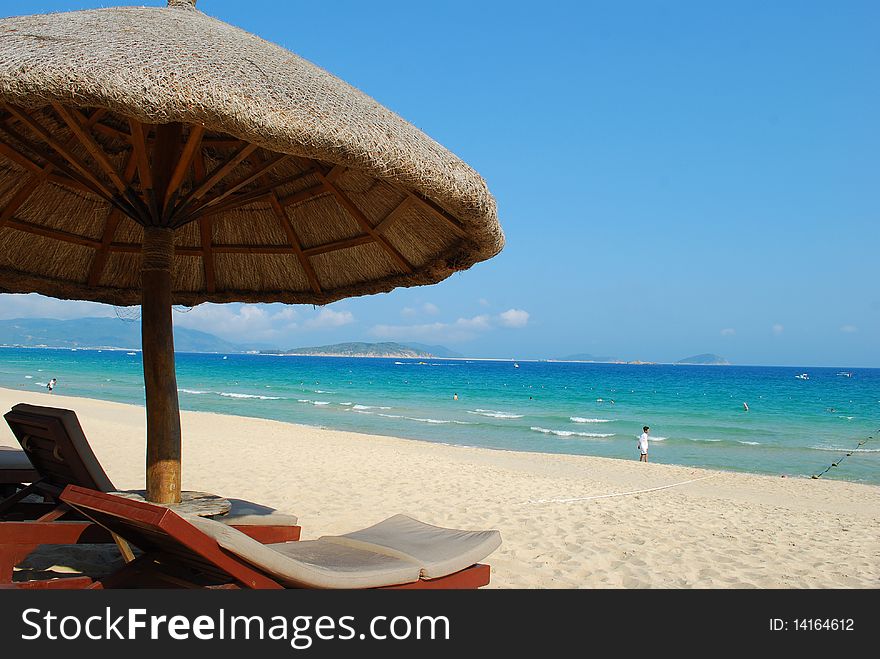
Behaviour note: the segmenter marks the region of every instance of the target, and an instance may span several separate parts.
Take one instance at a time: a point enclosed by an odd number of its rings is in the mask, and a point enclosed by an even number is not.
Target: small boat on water
[[[807,373],[803,373],[795,376],[795,378],[803,380],[807,380],[809,379],[809,375]]]

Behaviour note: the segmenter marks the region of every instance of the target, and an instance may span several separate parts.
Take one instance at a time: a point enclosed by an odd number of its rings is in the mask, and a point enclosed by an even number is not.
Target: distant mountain
[[[595,362],[617,362],[622,361],[616,358],[604,356],[597,356],[586,353],[580,353],[571,355],[558,359],[561,361],[572,361]]]
[[[676,362],[678,364],[703,365],[731,365],[724,357],[714,354],[707,353],[689,357]]]
[[[429,353],[435,357],[442,358],[462,358],[465,356],[460,353],[451,350],[443,346],[437,345],[429,345],[418,343],[403,344],[414,349]]]
[[[27,347],[133,349],[138,351],[141,347],[141,327],[139,322],[127,322],[114,318],[86,318],[70,320],[23,318],[19,319],[0,320],[0,345]],[[175,326],[174,331],[175,350],[179,352],[245,352],[245,347],[231,343],[209,333]]]
[[[275,354],[314,356],[361,357],[406,358],[430,358],[439,356],[434,352],[399,343],[390,342],[374,343],[350,342],[321,346],[296,348],[284,351],[265,351]],[[441,346],[434,346],[433,349],[439,349],[445,352],[451,352]]]

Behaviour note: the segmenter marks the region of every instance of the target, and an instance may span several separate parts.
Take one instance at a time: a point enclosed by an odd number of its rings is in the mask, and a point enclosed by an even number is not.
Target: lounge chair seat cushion
[[[231,505],[230,511],[226,514],[215,518],[216,520],[229,525],[282,526],[297,526],[298,520],[295,515],[280,512],[273,508],[245,500],[229,498]]]
[[[402,514],[398,514],[370,527],[340,536],[326,536],[320,539],[336,544],[382,551],[391,555],[414,561],[421,565],[421,577],[428,579],[441,577],[466,568],[485,558],[501,545],[501,536],[497,530],[481,531],[468,531],[444,528],[427,524]]]
[[[0,446],[0,470],[13,470],[32,471],[34,468],[24,451],[10,447]]]
[[[264,545],[236,530],[214,520],[184,514],[185,519],[215,540],[223,548],[288,586],[303,586],[315,588],[339,588],[346,589],[367,588],[414,582],[419,579],[420,566],[416,563],[382,553],[326,542],[321,540],[279,543]]]

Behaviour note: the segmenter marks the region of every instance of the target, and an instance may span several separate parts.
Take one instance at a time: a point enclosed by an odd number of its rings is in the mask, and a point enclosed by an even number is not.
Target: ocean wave
[[[267,396],[259,395],[245,394],[230,392],[219,392],[220,396],[238,399],[248,399],[271,400],[280,400],[282,397]]]
[[[429,418],[423,418],[405,417],[409,420],[425,423],[432,424],[447,424],[454,422],[450,420],[441,420]]]
[[[523,417],[525,415],[519,414],[515,414],[494,410],[479,409],[468,411],[469,414],[473,414],[491,418],[506,419],[518,419]]]
[[[454,420],[442,420],[430,418],[426,418],[410,417],[402,415],[398,415],[381,413],[377,413],[377,416],[386,418],[401,419],[430,424],[448,424],[471,425],[477,425],[470,422]],[[363,412],[367,414],[371,412]]]
[[[831,451],[841,453],[880,453],[880,448],[851,448],[833,447],[811,446],[810,449],[825,451]]]
[[[562,437],[570,437],[574,436],[578,437],[597,438],[605,438],[614,436],[614,433],[596,433],[580,432],[564,430],[555,430],[538,427],[531,427],[530,430],[544,434],[550,434]]]
[[[610,422],[613,420],[593,418],[574,417],[570,417],[570,420],[575,423],[605,423]]]

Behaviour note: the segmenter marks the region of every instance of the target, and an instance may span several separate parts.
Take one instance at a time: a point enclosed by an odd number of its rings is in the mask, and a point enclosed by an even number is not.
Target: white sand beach
[[[459,528],[500,530],[504,543],[490,558],[493,588],[880,588],[880,487],[835,481],[763,476],[603,458],[495,451],[321,429],[267,420],[183,411],[183,487],[260,502],[298,515],[305,539],[358,529],[400,512],[433,524]],[[19,401],[74,409],[98,458],[117,487],[123,489],[144,487],[145,410],[140,407],[94,400],[0,389],[0,407],[4,412]],[[72,553],[70,548],[42,548],[30,559],[34,567],[76,565],[99,572],[107,567],[84,550]],[[0,429],[0,445],[18,446],[5,422]]]

